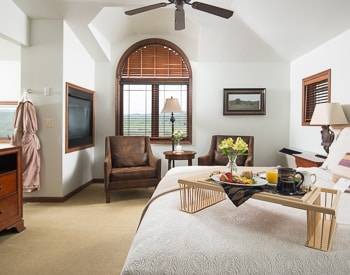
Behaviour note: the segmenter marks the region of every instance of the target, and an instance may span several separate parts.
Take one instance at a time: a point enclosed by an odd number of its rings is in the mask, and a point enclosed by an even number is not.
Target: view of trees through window
[[[175,130],[182,130],[187,137],[187,100],[188,84],[183,85],[179,84],[174,85],[166,84],[155,84],[150,85],[144,84],[123,84],[123,135],[140,136],[146,135],[148,136],[152,136],[152,127],[157,128],[153,132],[157,132],[159,137],[171,137],[171,125],[170,118],[171,114],[167,113],[161,113],[166,99],[172,97],[177,98],[181,106],[183,113],[175,113],[174,115],[176,119],[175,126]],[[158,91],[156,96],[153,92],[153,99],[152,96],[152,85]],[[152,108],[152,103],[159,105],[157,109]],[[152,125],[152,120],[154,123],[156,125]],[[156,118],[157,122],[154,122]]]
[[[180,48],[168,41],[160,39],[147,39],[138,42],[131,46],[124,54],[119,63],[117,73],[117,90],[116,129],[117,135],[134,136],[150,136],[153,143],[167,143],[171,142],[172,129],[172,124],[170,120],[171,113],[162,113],[163,108],[166,100],[172,97],[177,99],[181,107],[182,112],[174,113],[175,119],[175,130],[181,130],[185,136],[184,142],[192,142],[192,121],[191,91],[192,75],[189,61]]]

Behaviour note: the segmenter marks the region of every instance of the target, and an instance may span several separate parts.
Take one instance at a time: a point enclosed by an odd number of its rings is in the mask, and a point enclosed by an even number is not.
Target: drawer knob
[[[2,212],[4,211],[0,210],[0,215],[4,213]]]

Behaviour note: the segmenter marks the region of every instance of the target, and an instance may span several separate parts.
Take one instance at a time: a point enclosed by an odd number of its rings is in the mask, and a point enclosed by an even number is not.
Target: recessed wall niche
[[[65,132],[65,152],[68,153],[75,151],[82,150],[94,146],[95,134],[94,135],[95,119],[94,115],[95,111],[95,91],[90,90],[67,82],[66,87]]]

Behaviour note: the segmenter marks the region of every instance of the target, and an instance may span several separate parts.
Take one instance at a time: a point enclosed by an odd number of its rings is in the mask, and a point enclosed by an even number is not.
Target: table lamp
[[[321,134],[322,136],[322,142],[321,144],[326,152],[329,153],[329,148],[333,142],[335,137],[334,133],[330,128],[330,126],[335,125],[344,125],[348,124],[348,121],[343,110],[342,106],[338,103],[323,103],[321,104],[317,104],[314,111],[310,124],[311,125],[318,125],[322,126]]]
[[[177,98],[175,98],[171,97],[166,99],[163,109],[161,112],[162,113],[171,113],[171,117],[170,120],[172,124],[172,151],[174,151],[174,126],[175,120],[174,113],[178,113],[182,112],[181,107]]]

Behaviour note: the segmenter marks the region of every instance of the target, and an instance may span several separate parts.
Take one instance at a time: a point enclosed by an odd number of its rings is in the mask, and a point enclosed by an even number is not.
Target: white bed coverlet
[[[306,215],[305,211],[251,199],[238,208],[228,199],[195,214],[189,214],[179,211],[179,192],[174,192],[159,198],[151,204],[135,236],[121,274],[270,274],[339,274],[350,275],[350,225],[347,224],[350,214],[349,202],[344,204],[344,200],[350,201],[350,194],[342,194],[341,208],[343,219],[343,223],[338,223],[332,249],[327,253],[305,247],[306,233]],[[218,167],[178,167],[168,172],[157,188],[154,195],[164,191],[178,186],[177,181],[179,177],[186,177],[200,174],[218,169]],[[318,184],[327,187],[329,175],[319,169],[313,169],[318,175]]]

